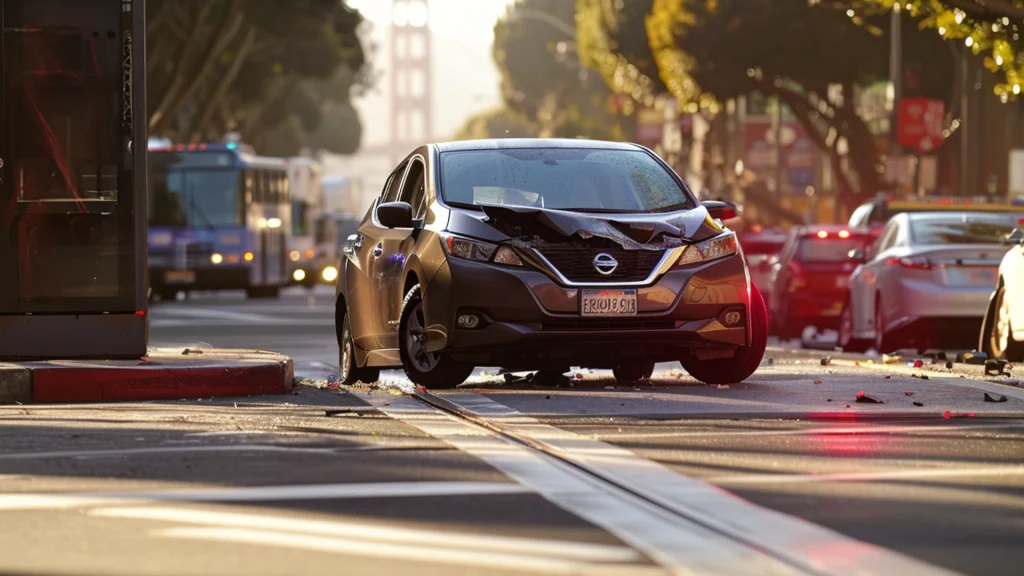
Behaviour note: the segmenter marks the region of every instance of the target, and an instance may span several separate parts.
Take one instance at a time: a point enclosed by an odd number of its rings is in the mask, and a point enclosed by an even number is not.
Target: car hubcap
[[[424,373],[429,372],[437,366],[441,354],[428,352],[426,346],[427,334],[424,326],[425,322],[423,316],[422,303],[418,303],[408,318],[408,323],[406,333],[406,344],[410,361],[417,370]]]
[[[1009,308],[1004,298],[1000,298],[1000,305],[997,312],[996,331],[996,344],[997,350],[993,351],[1001,354],[1009,345],[1010,329]]]
[[[341,375],[343,380],[347,378],[350,372],[351,354],[352,350],[351,349],[350,337],[346,329],[342,350]]]

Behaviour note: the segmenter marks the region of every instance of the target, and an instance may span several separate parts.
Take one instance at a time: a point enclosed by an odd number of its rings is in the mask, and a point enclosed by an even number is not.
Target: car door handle
[[[375,246],[372,252],[373,256],[375,257],[379,257],[383,254],[383,249],[382,244],[379,243],[379,244]]]

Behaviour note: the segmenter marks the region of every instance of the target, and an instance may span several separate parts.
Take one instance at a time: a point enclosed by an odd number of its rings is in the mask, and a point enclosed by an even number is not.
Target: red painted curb
[[[143,366],[52,366],[32,367],[32,402],[47,403],[196,399],[201,398],[229,396],[247,396],[291,393],[293,384],[293,366],[290,361],[196,366],[153,365]]]

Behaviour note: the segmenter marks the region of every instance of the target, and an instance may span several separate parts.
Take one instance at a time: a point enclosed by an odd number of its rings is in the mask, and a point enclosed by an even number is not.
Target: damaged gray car
[[[413,382],[431,388],[453,388],[466,380],[476,366],[494,366],[513,371],[561,374],[576,366],[613,370],[618,381],[633,382],[651,377],[656,362],[677,361],[696,379],[712,384],[739,383],[753,374],[764,356],[768,331],[765,303],[750,278],[735,235],[721,224],[735,209],[721,201],[700,203],[673,170],[651,151],[632,144],[580,140],[504,139],[425,145],[414,151],[391,173],[381,193],[343,249],[337,286],[336,321],[342,383],[375,382],[382,368],[402,366]]]

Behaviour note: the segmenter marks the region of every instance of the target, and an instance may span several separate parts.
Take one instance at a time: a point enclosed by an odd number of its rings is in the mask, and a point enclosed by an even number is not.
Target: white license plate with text
[[[597,289],[590,290],[584,289],[581,293],[581,316],[635,316],[637,312],[637,290]]]

